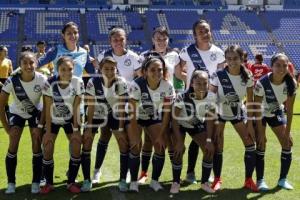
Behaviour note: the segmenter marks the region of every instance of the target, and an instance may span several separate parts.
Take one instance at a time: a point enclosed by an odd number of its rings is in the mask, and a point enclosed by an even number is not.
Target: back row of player
[[[239,47],[231,46],[225,52],[227,66],[223,71],[224,61],[224,52],[211,43],[211,34],[209,25],[204,21],[200,20],[194,24],[193,29],[195,44],[183,49],[180,54],[168,48],[168,34],[165,28],[157,28],[153,34],[154,49],[143,54],[145,60],[140,68],[141,62],[139,57],[131,51],[126,49],[126,35],[123,29],[117,28],[113,29],[109,36],[112,48],[98,56],[100,63],[99,72],[111,81],[96,77],[90,80],[86,88],[88,95],[95,96],[104,95],[104,103],[109,104],[115,103],[115,93],[119,96],[125,95],[127,83],[138,77],[130,86],[129,95],[129,105],[140,110],[138,117],[132,112],[134,120],[115,123],[113,115],[108,117],[108,126],[102,129],[97,149],[96,164],[93,180],[99,180],[100,170],[111,134],[111,129],[115,133],[120,149],[120,178],[119,189],[124,192],[128,189],[125,180],[128,166],[132,177],[129,190],[138,191],[137,175],[140,163],[141,139],[141,131],[143,126],[145,134],[144,147],[142,153],[142,170],[141,179],[145,179],[153,145],[155,152],[153,158],[153,172],[150,186],[156,191],[162,188],[158,181],[164,162],[164,148],[167,142],[172,163],[174,180],[170,191],[177,194],[179,187],[183,148],[181,133],[188,132],[195,142],[190,145],[189,152],[189,163],[187,179],[194,182],[194,170],[199,146],[206,152],[202,165],[202,188],[208,192],[213,192],[219,188],[221,183],[221,174],[223,143],[223,133],[225,122],[230,121],[240,135],[245,146],[246,187],[254,191],[268,188],[263,179],[263,168],[264,140],[263,136],[265,124],[257,125],[261,129],[257,138],[259,144],[255,150],[255,140],[252,122],[253,113],[247,112],[248,120],[245,125],[240,105],[247,93],[247,102],[253,102],[253,82],[248,72],[241,66],[243,53]],[[83,137],[83,147],[80,159],[80,150],[81,138],[78,132],[79,124],[74,111],[72,120],[56,121],[50,117],[50,108],[46,108],[53,101],[55,105],[54,112],[59,117],[70,114],[70,109],[60,105],[64,103],[63,96],[68,96],[68,83],[62,84],[60,88],[50,83],[57,81],[57,75],[49,79],[44,89],[46,110],[44,119],[46,120],[46,134],[43,139],[44,153],[43,165],[47,183],[42,189],[42,193],[49,193],[53,188],[53,150],[55,138],[60,126],[63,126],[70,139],[71,147],[71,157],[69,167],[68,187],[71,192],[80,192],[74,182],[81,159],[85,180],[80,191],[89,191],[91,187],[91,181],[89,176],[91,144],[96,130],[87,128]],[[279,54],[273,57],[272,66],[277,64],[281,69],[273,72],[273,76],[267,76],[266,85],[256,84],[257,101],[262,101],[261,95],[266,97],[263,102],[277,105],[265,120],[273,127],[283,147],[281,176],[278,184],[285,188],[292,188],[285,178],[290,165],[291,155],[291,143],[285,138],[290,138],[290,128],[295,86],[293,80],[284,69],[285,63],[289,61],[284,54]],[[22,129],[20,125],[33,116],[35,110],[24,96],[19,98],[15,89],[24,88],[26,94],[26,87],[18,79],[26,69],[24,61],[30,60],[30,55],[24,54],[21,58],[21,75],[13,77],[6,82],[1,97],[6,103],[10,92],[15,91],[15,97],[19,100],[10,111],[12,115],[8,123],[5,115],[1,111],[1,118],[3,125],[10,136],[10,144],[6,160],[7,172],[9,181],[7,193],[12,193],[15,189],[16,152]],[[68,82],[70,73],[73,69],[73,75],[81,78],[84,66],[89,73],[95,73],[87,52],[77,46],[79,36],[77,24],[69,23],[64,26],[62,33],[64,40],[64,44],[52,49],[37,62],[39,66],[46,64],[53,61],[61,81]],[[175,115],[195,115],[194,120],[173,120],[173,133],[169,135],[169,114],[165,112],[162,119],[153,118],[157,109],[146,103],[155,104],[165,103],[168,109],[169,98],[173,96],[173,86],[161,79],[172,80],[174,75],[179,79],[185,80],[187,92],[177,98],[175,104]],[[217,110],[219,123],[206,129],[206,112],[216,110],[211,108],[211,103],[216,102],[214,92],[218,94],[219,102],[222,108]],[[287,131],[283,131],[286,127],[279,105],[289,96],[287,103],[288,112]],[[71,95],[75,97],[70,100],[75,108],[74,102],[79,105],[83,87],[73,87]],[[35,167],[40,166],[42,158],[41,150],[38,142],[33,147]],[[95,107],[89,105],[87,124],[91,125],[101,123],[93,120]],[[39,191],[37,180],[39,170],[35,169],[33,173],[34,178],[32,186],[32,193]],[[203,108],[195,107],[196,111],[191,113],[184,105],[189,103],[193,105],[202,103],[207,102]],[[258,169],[258,189],[251,178],[255,165]],[[208,183],[208,178],[213,165],[215,179],[211,187]],[[33,141],[41,141],[39,131],[32,129]],[[115,64],[118,72],[126,81],[122,84],[122,78],[115,82]],[[42,120],[39,125],[29,119],[30,128],[44,127]],[[25,105],[30,109],[23,110],[24,116],[20,116],[17,108]],[[37,86],[31,89],[36,93],[40,93],[42,89]],[[269,91],[272,86],[274,92],[265,96],[262,91]],[[77,84],[81,80],[73,77],[71,83]],[[208,92],[208,82],[211,82],[211,92]],[[274,125],[273,113],[278,120]],[[127,132],[127,137],[121,134],[118,132]],[[60,56],[69,56],[73,59],[65,58]],[[273,95],[273,100],[267,99]],[[221,71],[215,73],[219,67]],[[214,150],[212,143],[216,143]],[[207,131],[211,133],[200,134]],[[158,97],[153,94],[158,93]]]

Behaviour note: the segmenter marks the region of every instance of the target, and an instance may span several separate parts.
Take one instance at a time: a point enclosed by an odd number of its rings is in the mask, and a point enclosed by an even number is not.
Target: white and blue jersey
[[[53,62],[54,66],[54,75],[58,75],[57,68],[57,62],[60,57],[64,56],[68,56],[72,58],[75,63],[73,74],[74,76],[82,78],[83,70],[85,69],[87,73],[91,74],[95,74],[95,69],[90,61],[88,52],[84,49],[80,47],[77,47],[77,49],[73,51],[68,50],[65,44],[60,44],[52,48],[43,56],[38,59],[38,66],[40,67],[51,62]]]

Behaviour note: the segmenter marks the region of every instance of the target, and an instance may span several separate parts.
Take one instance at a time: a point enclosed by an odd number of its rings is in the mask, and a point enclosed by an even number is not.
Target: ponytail
[[[292,77],[290,73],[287,73],[284,78],[283,80],[284,80],[287,86],[287,93],[289,97],[290,95],[290,97],[294,95],[296,90],[296,82],[294,78]]]
[[[240,68],[241,75],[240,73],[242,81],[242,82],[247,83],[247,82],[250,78],[250,76],[248,70],[244,67],[246,66],[241,65]]]

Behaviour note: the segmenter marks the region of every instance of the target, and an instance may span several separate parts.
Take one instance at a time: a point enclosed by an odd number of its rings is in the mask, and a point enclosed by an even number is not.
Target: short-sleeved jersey
[[[141,88],[137,82],[140,79],[135,79],[137,80],[132,81],[129,91],[129,97],[139,102],[137,103],[138,115],[138,119],[144,120],[148,120],[152,117],[148,114],[150,113],[154,113],[154,115],[161,114],[164,102],[171,102],[175,96],[175,92],[174,88],[170,82],[169,81],[161,80],[159,85],[157,89],[153,90],[151,89],[147,86],[152,102],[149,102],[149,97],[147,92],[142,92]],[[153,110],[148,111],[144,109],[143,104],[143,103],[148,104],[146,103],[153,105]],[[143,81],[147,81],[144,78]]]
[[[167,69],[168,75],[168,79],[173,85],[173,77],[175,73],[175,66],[179,64],[180,62],[179,54],[175,51],[173,50],[169,50],[166,54],[161,57],[164,59]],[[145,55],[150,52],[148,51],[146,51],[142,53],[141,52],[140,59],[142,63],[145,59]]]
[[[5,58],[1,61],[0,62],[0,78],[8,78],[9,74],[13,71],[12,63],[10,59],[6,58]]]
[[[25,82],[21,80],[20,81],[21,84],[23,88],[22,90],[18,85],[15,89],[12,81],[12,77],[9,77],[6,81],[2,89],[2,91],[3,91],[8,94],[12,94],[13,98],[13,102],[9,107],[11,113],[18,115],[25,119],[30,119],[28,118],[33,117],[28,113],[28,109],[25,107],[26,103],[22,103],[18,98],[16,95],[17,92],[22,92],[23,89],[25,91],[28,97],[31,102],[38,110],[42,110],[41,95],[42,97],[42,89],[46,81],[46,77],[43,75],[37,72],[35,72],[34,78],[33,80],[29,82]]]
[[[95,69],[90,61],[88,52],[84,49],[82,47],[78,47],[75,51],[71,51],[67,49],[65,44],[61,44],[52,48],[43,56],[38,59],[38,66],[40,67],[45,65],[51,62],[53,62],[54,66],[54,75],[57,75],[57,62],[60,57],[64,56],[68,56],[72,58],[75,63],[74,69],[73,71],[73,75],[78,77],[82,77],[83,72],[84,68],[89,74],[93,74],[95,73]]]
[[[117,68],[120,76],[124,78],[129,84],[134,78],[134,72],[138,70],[141,66],[141,64],[139,60],[139,56],[134,52],[130,50],[127,50],[127,51],[124,55],[120,56],[115,55],[112,51],[112,56],[117,62]],[[104,57],[106,52],[106,51],[101,52],[97,57],[99,64]]]
[[[221,117],[226,120],[231,120],[235,118],[236,117],[233,113],[230,104],[230,100],[228,99],[236,98],[233,96],[237,95],[239,99],[239,105],[237,105],[239,108],[244,109],[243,101],[246,96],[247,92],[247,88],[249,88],[253,87],[254,83],[253,81],[253,77],[249,74],[250,77],[246,83],[242,81],[242,79],[240,75],[233,75],[229,74],[227,70],[223,69],[227,74],[233,86],[234,90],[236,94],[229,94],[225,96],[224,93],[223,89],[223,85],[221,85],[219,78],[216,73],[213,74],[211,78],[211,85],[218,87],[217,95],[218,99],[217,101],[218,107],[218,112]]]
[[[84,93],[84,87],[82,79],[79,78],[73,75],[69,85],[65,88],[64,89],[59,86],[58,82],[54,81],[52,81],[54,77],[50,77],[47,81],[43,89],[43,94],[52,98],[53,100],[52,111],[51,109],[52,117],[52,123],[57,124],[66,124],[69,119],[72,118],[73,114],[73,110],[75,98],[77,96],[82,96]],[[61,99],[62,97],[63,101],[64,102],[55,104],[55,98]],[[59,95],[54,89],[55,85],[56,86],[58,87]]]
[[[252,72],[254,79],[255,82],[263,76],[270,72],[271,72],[272,69],[268,66],[265,64],[253,64],[252,66],[251,64],[250,71]]]
[[[188,102],[184,100],[186,93],[180,94],[178,94],[176,98],[174,103],[174,107],[176,107],[180,109],[181,110],[177,120],[178,124],[184,127],[184,128],[188,128],[192,129],[195,128],[197,121],[199,121],[203,123],[205,120],[206,114],[211,111],[216,110],[216,105],[217,95],[212,92],[208,92],[207,96],[203,99],[202,100],[198,100],[192,97],[190,98],[193,102],[195,106],[195,114],[196,120],[187,113],[186,109],[186,105]]]
[[[263,103],[262,108],[263,106],[263,113],[262,111],[263,116],[269,117],[273,117],[275,115],[271,113],[273,109],[273,106],[268,104],[266,100],[266,92],[262,84],[261,79],[259,79],[256,84],[254,90],[254,94],[257,96],[263,97]],[[284,108],[283,101],[284,103],[287,99],[287,86],[285,82],[281,83],[280,85],[276,85],[271,82],[270,83],[270,84],[273,90],[277,100],[280,107],[278,108],[282,109]],[[271,73],[270,73],[265,76],[271,77],[270,76]],[[267,93],[270,93],[272,91],[267,91]]]
[[[103,90],[101,91],[96,91],[96,88],[94,84],[96,83],[95,78],[95,77],[90,79],[87,85],[86,89],[86,93],[91,96],[95,97],[95,108],[94,117],[92,118],[98,119],[102,119],[106,117],[107,117],[107,113],[110,107],[114,113],[118,113],[118,105],[120,97],[124,99],[127,92],[127,84],[124,78],[118,77],[116,81],[114,82],[110,88],[105,87],[103,83],[98,81],[97,80],[97,84],[101,84]],[[110,105],[107,106],[105,102],[104,104],[103,101],[100,102],[97,100],[101,98],[105,98],[106,102]]]
[[[200,50],[197,48],[198,53],[200,54],[205,65],[208,71],[210,76],[212,76],[213,73],[217,71],[217,68],[218,64],[223,63],[225,60],[224,52],[218,47],[213,44],[209,50],[205,51]],[[187,48],[189,47],[184,47],[186,48],[183,48],[179,55],[180,55],[180,59],[181,59],[186,62],[187,68],[187,77],[186,88],[188,89],[190,84],[191,78],[192,75],[195,70],[195,67],[192,61],[190,56],[187,51]]]

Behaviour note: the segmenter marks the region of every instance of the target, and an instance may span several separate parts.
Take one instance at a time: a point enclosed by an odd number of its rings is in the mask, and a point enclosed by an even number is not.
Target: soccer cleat
[[[92,180],[92,183],[99,183],[100,182],[100,178],[102,175],[101,169],[96,169],[95,168],[94,173]]]
[[[31,192],[32,194],[36,194],[40,192],[40,183],[32,183],[31,188]]]
[[[216,192],[215,191],[209,183],[210,182],[206,182],[206,183],[201,184],[201,189],[208,193],[212,194]]]
[[[142,171],[140,176],[138,180],[138,183],[141,184],[145,184],[148,179],[148,177],[147,172]]]
[[[286,180],[288,179],[280,179],[278,182],[278,186],[284,189],[289,190],[293,190],[294,189],[292,185]]]
[[[212,181],[211,188],[215,191],[217,191],[221,189],[222,182],[221,178],[216,178],[215,176],[213,183]]]
[[[15,192],[15,187],[16,189],[15,183],[8,183],[7,189],[5,190],[5,194],[14,194]]]
[[[83,192],[87,192],[91,191],[92,187],[92,185],[91,181],[87,180],[84,180],[82,185],[80,189],[82,193]]]
[[[254,182],[252,178],[248,178],[245,180],[244,187],[248,189],[249,189],[254,192],[258,192],[259,191],[257,186]]]
[[[163,190],[163,188],[159,182],[155,180],[151,180],[151,182],[149,186],[151,187],[149,188],[151,188],[156,192],[160,191],[158,190]]]
[[[170,193],[173,194],[178,194],[180,190],[180,184],[176,182],[173,182],[171,186]]]
[[[129,191],[134,192],[139,192],[139,187],[138,182],[135,181],[130,183]]]
[[[269,189],[269,188],[265,181],[263,180],[265,179],[262,179],[257,181],[257,186],[259,191],[268,191]]]
[[[54,190],[54,189],[53,185],[47,184],[40,189],[40,194],[47,194],[52,191]]]
[[[80,187],[75,183],[71,183],[67,185],[67,190],[72,193],[76,193],[77,194],[81,192]]]
[[[197,184],[197,179],[196,181],[195,173],[191,172],[193,173],[188,173],[187,172],[185,181],[191,184]]]
[[[127,184],[125,179],[124,179],[120,180],[120,181],[118,185],[120,193],[121,192],[127,192],[128,190],[128,184]]]

